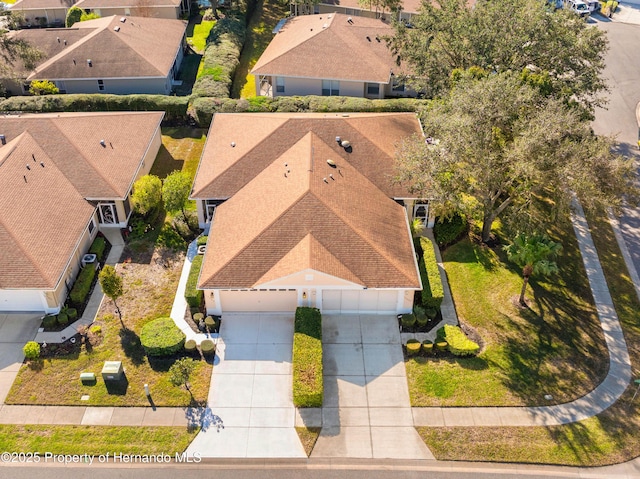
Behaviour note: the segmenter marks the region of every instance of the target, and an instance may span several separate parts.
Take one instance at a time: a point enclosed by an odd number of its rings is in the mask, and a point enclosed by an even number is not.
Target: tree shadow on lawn
[[[176,159],[163,143],[159,150],[151,170],[149,174],[157,176],[162,180],[172,172],[176,170],[182,170],[185,161],[182,159]],[[194,133],[183,131],[183,128],[166,129],[171,131],[169,135],[173,139],[180,139],[190,137],[199,138],[202,136],[190,136]]]
[[[478,356],[461,357],[451,356],[433,356],[431,357],[426,357],[410,358],[420,363],[432,362],[433,363],[446,363],[452,365],[456,365],[464,369],[475,371],[488,370],[489,364],[487,360]]]
[[[198,140],[202,138],[207,132],[207,130],[202,128],[182,127],[168,127],[162,129],[162,133],[164,136],[168,136],[173,139],[181,139],[190,138]],[[176,161],[183,161],[181,160],[173,160]],[[155,162],[154,165],[155,168]]]
[[[146,356],[139,337],[133,330],[124,327],[120,329],[119,334],[122,348],[125,354],[131,361],[133,365],[138,366],[144,363]]]

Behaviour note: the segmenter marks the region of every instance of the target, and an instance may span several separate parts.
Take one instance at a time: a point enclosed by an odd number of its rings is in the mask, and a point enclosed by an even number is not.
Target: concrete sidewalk
[[[576,200],[573,205],[575,210],[571,218],[581,253],[609,353],[610,361],[609,371],[604,381],[590,393],[572,402],[546,407],[467,407],[445,408],[413,408],[414,425],[419,426],[546,426],[573,423],[596,415],[613,405],[624,392],[631,381],[631,365],[626,343],[609,291],[594,243],[581,205]],[[618,227],[615,222],[614,229]]]

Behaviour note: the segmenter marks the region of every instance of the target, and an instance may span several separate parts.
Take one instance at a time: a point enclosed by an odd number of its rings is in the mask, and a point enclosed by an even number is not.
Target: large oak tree
[[[560,100],[543,96],[539,90],[524,83],[519,75],[504,73],[478,79],[467,77],[461,79],[445,98],[432,102],[422,118],[425,135],[434,139],[427,142],[421,135],[407,139],[398,148],[398,180],[421,196],[434,199],[434,209],[454,211],[459,210],[482,222],[482,241],[488,241],[494,221],[499,218],[514,231],[535,229],[551,221],[558,212],[569,208],[573,193],[577,194],[585,208],[620,206],[624,196],[635,199],[637,190],[634,184],[635,173],[631,162],[612,153],[614,142],[611,138],[594,136],[588,122],[580,119],[580,114]]]
[[[581,106],[587,115],[593,114],[594,107],[603,103],[600,95],[606,91],[606,85],[600,75],[604,67],[604,58],[608,45],[604,32],[586,23],[583,19],[569,11],[551,12],[546,0],[477,0],[473,8],[469,7],[467,0],[422,0],[422,6],[419,14],[411,18],[411,28],[401,22],[396,24],[396,35],[390,42],[392,50],[411,67],[414,76],[409,82],[431,97],[442,96],[452,85],[452,72],[457,69],[467,70],[472,67],[479,67],[489,72],[522,71],[526,69],[537,74],[550,75],[550,92],[555,97]]]

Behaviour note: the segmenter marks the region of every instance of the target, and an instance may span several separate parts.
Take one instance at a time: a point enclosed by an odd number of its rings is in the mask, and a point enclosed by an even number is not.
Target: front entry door
[[[428,219],[428,204],[426,203],[419,203],[414,206],[414,218],[420,218],[426,226]]]
[[[99,203],[100,218],[102,224],[117,224],[118,222],[117,213],[115,203]]]

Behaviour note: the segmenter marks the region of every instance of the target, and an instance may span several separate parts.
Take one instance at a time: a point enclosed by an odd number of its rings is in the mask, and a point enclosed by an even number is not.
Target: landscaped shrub
[[[73,303],[77,305],[83,305],[90,290],[94,279],[96,271],[94,265],[88,265],[81,269],[70,293],[70,298]]]
[[[407,356],[411,357],[416,355],[420,352],[421,346],[421,342],[415,339],[409,339],[406,344],[406,346]]]
[[[422,342],[422,352],[423,352],[428,355],[432,355],[433,353],[433,345],[432,341],[428,340],[426,340]]]
[[[213,317],[211,316],[207,316],[205,319],[205,327],[206,325],[207,329],[212,330],[215,328],[215,321]]]
[[[200,348],[202,352],[202,354],[206,356],[215,354],[216,347],[214,342],[210,339],[204,339],[201,343]]]
[[[140,341],[148,356],[161,356],[174,354],[183,348],[185,341],[185,335],[175,324],[171,318],[166,317],[159,318],[148,323],[143,327],[140,336]]]
[[[103,257],[106,247],[106,241],[104,237],[97,236],[89,249],[89,254],[96,254],[97,258],[99,262],[103,259]]]
[[[451,218],[439,218],[435,223],[433,229],[434,236],[438,245],[442,248],[452,244],[462,237],[462,236],[468,229],[468,222],[464,217],[458,214],[454,214]]]
[[[164,223],[159,234],[157,238],[156,243],[161,246],[178,251],[179,250],[183,250],[186,246],[186,242],[176,229],[172,225],[168,223]]]
[[[292,362],[293,366],[293,402],[296,407],[321,407],[323,403],[322,329],[321,322],[321,315],[319,309],[306,307],[297,307],[295,315]]]
[[[187,119],[188,97],[182,97],[163,95],[150,95],[144,94],[122,95],[98,94],[67,94],[63,95],[37,96],[15,96],[0,101],[0,111],[49,112],[59,112],[64,111],[73,112],[96,111],[165,111],[165,121],[179,120],[183,121]]]
[[[448,347],[448,345],[447,341],[439,341],[435,343],[435,346],[437,351],[446,351]]]
[[[416,318],[414,314],[413,313],[409,313],[407,314],[403,314],[401,318],[401,324],[403,329],[410,329],[414,327],[416,323]]]
[[[68,324],[69,320],[68,314],[61,312],[58,314],[57,322],[62,326],[66,326]]]
[[[46,329],[54,329],[57,324],[57,317],[54,315],[48,315],[43,318],[43,327]]]
[[[206,245],[208,237],[209,236],[203,235],[202,235],[198,237],[196,241],[197,246],[201,246]]]
[[[422,300],[423,306],[434,308],[440,308],[444,295],[443,287],[437,263],[433,244],[429,238],[421,237],[420,243],[423,253],[419,265],[423,283]]]
[[[203,320],[204,318],[204,314],[200,312],[198,312],[192,315],[194,322],[199,322]]]
[[[189,353],[193,353],[197,348],[196,340],[190,339],[185,342],[184,347],[185,351]]]
[[[96,335],[100,335],[102,333],[102,329],[100,325],[94,325],[90,327],[89,331],[92,333]]]
[[[202,304],[204,293],[202,290],[196,289],[198,279],[202,265],[204,255],[197,255],[193,258],[190,271],[185,288],[185,298],[189,306],[194,307],[198,307]],[[196,319],[194,315],[194,320]]]
[[[414,306],[414,314],[416,321],[417,326],[420,328],[425,327],[428,323],[429,319],[427,316],[424,308],[420,306]]]
[[[68,316],[70,321],[73,321],[77,319],[78,315],[77,309],[75,308],[68,308],[66,312],[66,313]]]
[[[26,359],[31,360],[37,360],[40,356],[40,344],[34,341],[28,341],[23,348],[23,352]]]
[[[211,31],[207,40],[207,45],[192,93],[193,97],[208,97],[225,98],[229,96],[234,73],[239,63],[239,59],[245,39],[246,30],[244,20],[236,17],[228,16],[217,22]]]
[[[477,354],[480,348],[478,344],[468,338],[459,327],[450,325],[445,325],[442,329],[446,340],[448,344],[448,348],[451,353],[457,356],[469,356]]]

